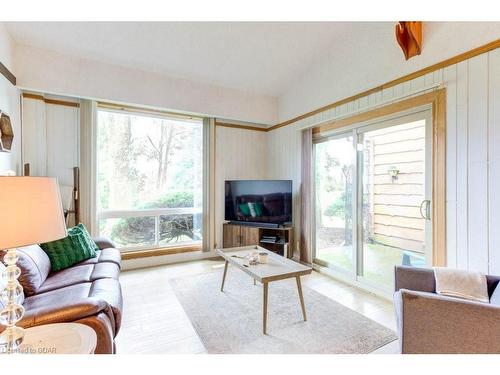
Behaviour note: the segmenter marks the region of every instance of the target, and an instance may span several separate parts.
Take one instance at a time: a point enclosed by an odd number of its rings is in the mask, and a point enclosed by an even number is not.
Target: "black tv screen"
[[[225,220],[252,223],[284,224],[292,222],[292,180],[232,180],[230,181],[225,181]]]

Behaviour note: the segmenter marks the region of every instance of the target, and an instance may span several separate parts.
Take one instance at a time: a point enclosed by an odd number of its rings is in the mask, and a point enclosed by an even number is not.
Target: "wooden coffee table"
[[[224,249],[218,249],[217,254],[225,259],[225,264],[221,287],[221,293],[223,290],[229,263],[251,276],[255,280],[263,284],[263,333],[267,334],[267,317],[268,295],[268,284],[269,282],[292,278],[296,279],[299,297],[304,321],[307,321],[305,306],[300,277],[311,273],[313,269],[262,248],[258,246],[241,247]],[[269,261],[265,264],[249,265],[246,256],[256,251],[259,252],[267,252]]]

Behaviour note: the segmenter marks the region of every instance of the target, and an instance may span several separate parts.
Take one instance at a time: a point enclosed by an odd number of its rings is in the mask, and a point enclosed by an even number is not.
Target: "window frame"
[[[99,227],[99,219],[105,219],[135,217],[153,217],[155,221],[155,233],[154,244],[150,245],[130,246],[118,247],[124,259],[132,259],[142,257],[182,253],[196,251],[210,251],[209,240],[210,235],[208,221],[210,206],[208,201],[210,186],[210,163],[206,162],[211,154],[211,144],[210,119],[204,117],[187,115],[144,108],[127,106],[104,102],[95,102],[93,120],[93,140],[92,166],[93,172],[92,195],[92,226],[96,235],[100,236]],[[97,150],[98,118],[99,111],[110,112],[156,118],[169,119],[200,120],[202,128],[202,207],[174,208],[136,209],[107,209],[99,211],[97,207],[98,183],[98,171],[99,171]],[[202,241],[187,241],[165,245],[160,245],[159,229],[160,216],[182,214],[202,214]]]

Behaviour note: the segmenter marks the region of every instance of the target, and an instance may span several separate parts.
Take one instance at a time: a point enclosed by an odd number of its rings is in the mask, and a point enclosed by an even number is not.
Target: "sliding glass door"
[[[316,208],[315,217],[315,236],[316,258],[318,262],[349,272],[353,269],[354,262],[353,241],[353,178],[355,158],[354,159],[353,137],[350,133],[346,135],[340,135],[325,139],[315,145],[315,204]]]
[[[357,282],[378,289],[388,291],[393,288],[394,265],[423,266],[429,264],[431,259],[431,164],[431,114],[429,109],[412,114],[355,126],[338,134],[334,132],[315,140],[314,151],[315,183],[315,244],[315,262]]]

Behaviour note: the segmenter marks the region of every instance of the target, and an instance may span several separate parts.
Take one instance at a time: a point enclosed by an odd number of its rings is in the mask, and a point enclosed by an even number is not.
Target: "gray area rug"
[[[318,353],[345,354],[368,353],[396,339],[395,333],[391,330],[311,289],[303,286],[308,322],[303,322],[295,279],[273,282],[269,284],[268,318],[268,335],[262,335],[262,285],[254,286],[252,279],[242,271],[229,267],[224,293],[220,291],[222,272],[215,272],[171,280],[172,286],[180,302],[209,353],[259,353],[285,354],[300,353],[314,354]]]

